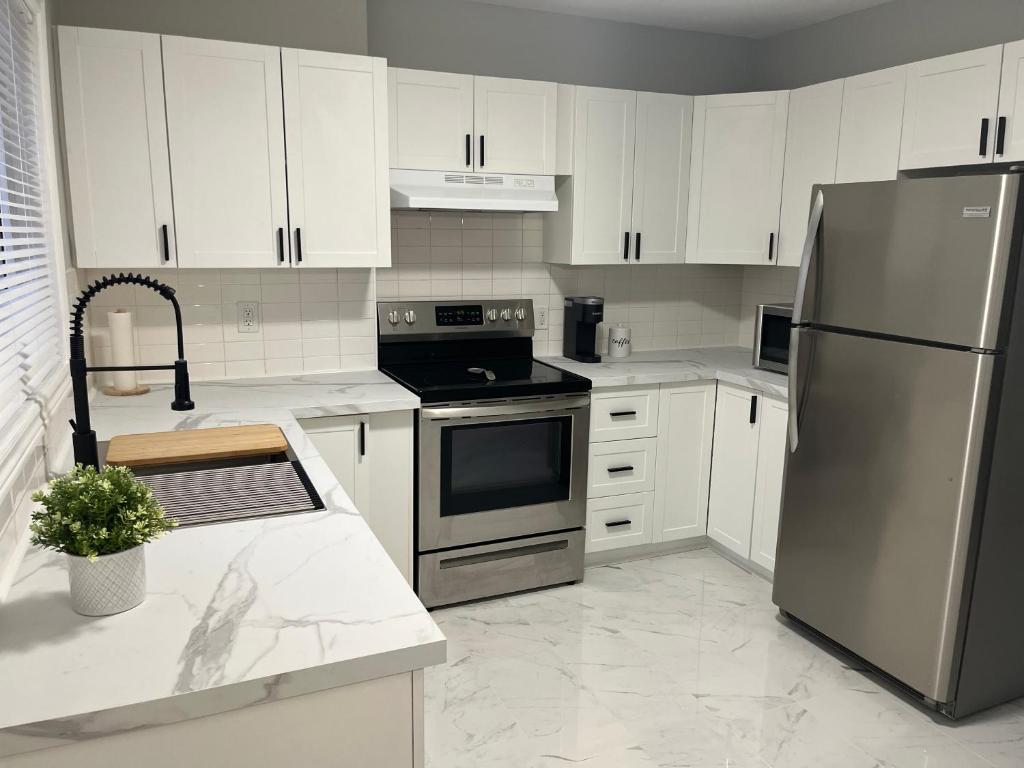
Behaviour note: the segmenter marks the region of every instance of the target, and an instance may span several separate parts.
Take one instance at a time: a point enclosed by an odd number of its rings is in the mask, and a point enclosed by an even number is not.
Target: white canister
[[[609,327],[608,338],[608,355],[612,358],[625,358],[629,356],[631,352],[631,328],[621,324],[617,324]]]

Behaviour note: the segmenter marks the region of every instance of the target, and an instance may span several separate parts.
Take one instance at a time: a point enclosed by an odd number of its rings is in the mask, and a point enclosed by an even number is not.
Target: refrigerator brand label
[[[964,206],[962,213],[962,218],[989,218],[991,214],[991,206]]]

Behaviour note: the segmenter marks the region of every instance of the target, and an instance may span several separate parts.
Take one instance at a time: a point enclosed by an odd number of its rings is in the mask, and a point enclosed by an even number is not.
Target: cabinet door
[[[365,438],[367,416],[355,415],[309,419],[300,423],[315,447],[359,512],[370,524],[371,514],[369,492],[369,462],[362,449],[361,440]]]
[[[174,229],[159,35],[132,32],[64,27],[58,28],[65,139],[76,263],[78,267],[122,268],[167,266],[175,261]]]
[[[681,263],[685,260],[685,252],[691,143],[693,97],[640,92],[637,97],[632,218],[632,229],[634,233],[633,261],[646,264],[662,264]]]
[[[997,113],[1003,45],[985,48],[909,64],[907,68],[906,99],[901,142],[900,169],[906,169],[986,163],[992,161],[996,130],[994,122]]]
[[[474,80],[474,125],[476,133],[475,170],[506,174],[553,174],[556,166],[556,135],[557,83],[476,76]]]
[[[164,36],[163,49],[168,129],[178,246],[179,267],[271,267],[288,263],[287,239],[280,236],[287,231],[287,214],[280,53],[277,47]]]
[[[844,82],[842,113],[839,134],[839,142],[835,183],[893,180],[897,177],[902,129],[906,83],[906,66],[901,66],[847,78]]]
[[[996,128],[996,137],[995,158],[996,162],[1024,160],[1024,40],[1007,44],[1003,48],[1002,70],[999,103],[999,115]]]
[[[834,183],[843,99],[843,80],[836,80],[791,91],[788,111],[784,179],[778,241],[777,263],[782,266],[799,266],[806,235],[811,202],[811,189],[814,184]]]
[[[473,170],[473,76],[416,70],[388,68],[390,163],[393,168],[452,171]]]
[[[288,161],[288,199],[294,262],[301,267],[385,267],[390,265],[390,215],[386,113],[386,67],[384,59],[302,50],[282,49],[286,145]]]
[[[686,262],[695,263],[744,264],[772,264],[779,220],[785,150],[788,92],[771,92],[695,97]]]
[[[707,530],[707,519],[715,413],[716,384],[698,382],[674,386],[662,386],[660,395],[654,525],[654,541],[668,541],[703,536]]]
[[[782,401],[766,398],[761,400],[760,431],[758,446],[757,473],[750,560],[770,571],[774,570],[787,446],[788,406]]]
[[[743,558],[750,558],[752,522],[755,495],[760,414],[763,398],[757,392],[732,385],[718,384],[708,518],[708,536]]]
[[[636,122],[636,92],[587,87],[577,89],[574,140],[572,235],[572,264],[620,264],[627,260],[631,237],[634,150]]]

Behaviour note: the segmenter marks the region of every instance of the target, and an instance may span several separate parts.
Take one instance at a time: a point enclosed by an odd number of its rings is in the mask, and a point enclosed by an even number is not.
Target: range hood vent
[[[559,210],[555,193],[553,176],[469,173],[391,169],[390,176],[392,209],[503,211],[514,212],[542,212]]]

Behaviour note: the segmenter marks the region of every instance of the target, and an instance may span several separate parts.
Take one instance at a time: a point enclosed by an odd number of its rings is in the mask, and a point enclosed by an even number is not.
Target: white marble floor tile
[[[582,584],[437,611],[433,616],[449,640],[449,664],[426,671],[426,744],[428,768],[488,767],[539,768],[577,764],[595,768],[1018,768],[1024,765],[1024,703],[1011,704],[952,725],[885,688],[875,677],[779,620],[769,585],[708,549],[589,569]]]

